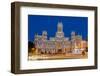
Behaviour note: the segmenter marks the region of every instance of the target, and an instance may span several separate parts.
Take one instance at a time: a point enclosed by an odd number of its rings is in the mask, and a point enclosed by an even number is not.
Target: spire
[[[75,32],[73,30],[71,33],[72,36],[75,36]]]
[[[43,36],[47,36],[47,31],[43,31],[42,34]]]
[[[43,31],[42,33],[42,37],[45,39],[47,39],[47,31]]]

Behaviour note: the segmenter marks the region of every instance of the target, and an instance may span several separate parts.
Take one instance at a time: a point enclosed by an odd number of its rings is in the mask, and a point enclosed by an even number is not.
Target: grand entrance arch
[[[58,49],[58,53],[61,54],[62,53],[62,49]]]

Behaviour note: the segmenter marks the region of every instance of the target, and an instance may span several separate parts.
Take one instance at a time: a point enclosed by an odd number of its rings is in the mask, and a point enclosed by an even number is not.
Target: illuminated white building
[[[47,36],[47,32],[45,31],[43,31],[42,35],[37,35],[39,34],[35,35],[34,44],[35,42],[35,48],[37,49],[36,52],[38,54],[54,54],[58,53],[67,54],[67,53],[80,54],[82,50],[81,45],[82,40],[82,36],[78,35],[75,35],[75,32],[72,32],[71,35],[71,39],[69,39],[69,38],[64,36],[63,28],[63,24],[60,22],[59,22],[57,27],[57,31],[55,37],[50,37],[48,41]]]

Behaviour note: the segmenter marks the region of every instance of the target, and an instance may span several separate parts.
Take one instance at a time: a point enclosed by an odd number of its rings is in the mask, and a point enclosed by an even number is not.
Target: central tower
[[[58,22],[56,35],[57,38],[61,38],[64,37],[63,26],[62,22]]]
[[[61,22],[59,22],[58,25],[58,32],[63,32],[63,26]]]

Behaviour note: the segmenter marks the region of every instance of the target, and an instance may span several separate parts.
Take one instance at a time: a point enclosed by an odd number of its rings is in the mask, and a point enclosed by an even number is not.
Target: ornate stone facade
[[[85,48],[87,47],[84,47],[83,49],[83,44],[82,43],[83,39],[82,41],[82,36],[74,34],[76,33],[74,32],[72,32],[71,35],[71,39],[69,39],[69,38],[64,36],[63,27],[63,25],[60,21],[58,24],[57,33],[56,31],[56,36],[54,37],[50,37],[52,38],[47,39],[47,32],[45,31],[43,31],[42,35],[40,35],[36,34],[35,37],[34,41],[36,50],[37,55],[38,54],[59,54],[57,53],[62,54],[60,53],[65,54],[70,53],[77,54],[81,54],[81,53],[84,49]],[[84,44],[85,45],[88,43]]]

